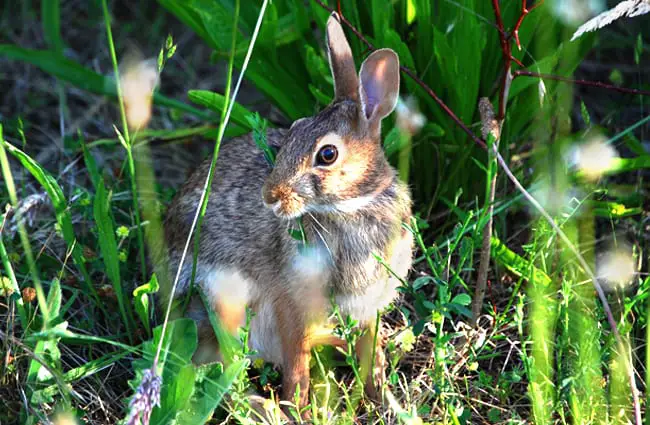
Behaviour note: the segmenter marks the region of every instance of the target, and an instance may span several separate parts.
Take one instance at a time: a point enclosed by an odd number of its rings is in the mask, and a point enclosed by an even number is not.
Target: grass
[[[181,2],[166,0],[125,7],[121,2],[46,1],[40,10],[28,2],[3,4],[0,14],[0,84],[9,88],[0,103],[0,202],[9,205],[0,218],[0,304],[2,361],[0,365],[0,423],[62,423],[66,414],[79,423],[110,423],[147,414],[138,401],[153,407],[154,375],[162,377],[158,406],[151,411],[150,423],[250,423],[262,420],[261,411],[268,406],[267,424],[287,421],[273,404],[248,397],[254,393],[270,399],[279,393],[280,375],[270,364],[249,358],[247,326],[234,340],[222,334],[216,314],[209,317],[228,354],[224,362],[198,367],[190,361],[198,347],[195,323],[187,319],[165,320],[166,312],[153,298],[173,277],[152,275],[144,254],[162,238],[165,206],[201,156],[211,153],[214,168],[222,138],[251,131],[269,163],[276,154],[263,143],[265,126],[286,126],[294,119],[312,114],[329,101],[332,90],[320,35],[328,12],[315,1],[275,0],[267,5],[257,39],[252,38],[262,6],[237,1]],[[551,226],[514,187],[492,157],[482,152],[414,81],[403,75],[402,92],[412,95],[427,123],[417,132],[400,132],[400,117],[384,124],[386,153],[413,189],[416,202],[413,219],[404,226],[416,236],[416,262],[397,302],[382,316],[387,340],[387,388],[384,403],[372,402],[360,391],[364,366],[355,359],[353,345],[360,335],[354,323],[334,310],[338,333],[348,344],[340,353],[328,346],[314,350],[310,413],[315,423],[566,424],[626,423],[635,422],[628,373],[632,365],[645,412],[648,352],[648,163],[648,98],[558,82],[520,77],[513,81],[498,146],[506,164],[549,214],[556,226]],[[486,95],[498,109],[498,86],[502,57],[490,2],[467,1],[432,4],[425,0],[341,2],[343,15],[378,47],[390,47],[478,135],[478,98]],[[531,71],[598,80],[648,90],[648,43],[643,38],[648,16],[629,20],[576,43],[568,43],[573,27],[561,21],[548,3],[528,15],[519,32],[523,49],[512,54]],[[161,85],[152,94],[153,111],[147,128],[129,126],[119,66],[132,39],[158,59]],[[472,301],[481,260],[488,265],[485,294],[476,327],[470,326]],[[593,287],[590,268],[604,285],[620,340],[615,335]],[[510,29],[518,16],[519,2],[501,2],[503,19]],[[601,136],[606,147],[594,159],[583,146]],[[357,62],[366,54],[364,43],[347,30]],[[232,91],[232,78],[242,73],[246,83]],[[295,422],[305,414],[293,408],[288,414]],[[199,208],[197,233],[206,207]],[[480,258],[489,244],[489,262]],[[489,196],[494,177],[496,197]]]

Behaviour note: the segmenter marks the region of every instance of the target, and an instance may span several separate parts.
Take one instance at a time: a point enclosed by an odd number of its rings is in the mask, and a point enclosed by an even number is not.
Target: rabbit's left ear
[[[335,11],[328,20],[327,25],[327,37],[328,55],[335,88],[335,100],[341,100],[345,99],[358,100],[358,86],[359,84],[351,49],[340,24],[338,15]]]
[[[371,128],[378,127],[382,119],[392,112],[396,105],[399,93],[400,76],[399,72],[399,60],[397,55],[392,49],[379,49],[372,53],[362,64],[359,76],[360,84],[359,91],[361,108],[363,115],[368,122]]]

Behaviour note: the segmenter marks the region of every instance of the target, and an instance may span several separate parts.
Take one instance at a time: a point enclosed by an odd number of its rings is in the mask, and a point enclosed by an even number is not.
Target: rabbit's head
[[[320,213],[349,213],[361,209],[392,184],[394,174],[383,153],[380,134],[381,120],[394,110],[399,90],[399,61],[395,51],[388,49],[375,50],[363,63],[358,77],[350,48],[335,12],[329,19],[327,25],[327,40],[329,60],[335,87],[335,97],[332,104],[315,116],[296,120],[289,130],[276,159],[275,167],[265,183],[262,192],[264,202],[279,218],[295,218],[309,212]]]

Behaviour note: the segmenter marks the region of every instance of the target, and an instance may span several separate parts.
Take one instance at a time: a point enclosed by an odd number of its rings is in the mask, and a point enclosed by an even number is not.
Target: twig
[[[514,38],[516,43],[519,50],[521,50],[521,46],[518,33],[522,23],[526,16],[532,11],[538,7],[543,4],[543,0],[539,0],[534,6],[529,9],[527,7],[527,0],[522,0],[522,4],[521,11],[520,15],[513,29],[509,35],[508,34],[508,39]]]
[[[482,243],[479,263],[479,267],[475,289],[474,297],[472,301],[472,310],[471,327],[476,326],[483,305],[487,283],[487,277],[491,253],[491,243],[493,222],[494,202],[496,189],[497,171],[495,155],[498,151],[498,144],[500,137],[500,123],[495,119],[494,110],[488,98],[481,98],[479,104],[479,111],[481,116],[482,126],[482,135],[484,139],[488,141],[489,146],[488,155],[488,167],[489,185],[487,190],[485,215],[487,220],[482,232]]]
[[[513,72],[513,79],[521,76],[538,78],[570,83],[585,86],[601,88],[622,93],[639,95],[650,96],[650,91],[635,89],[621,87],[597,81],[581,80],[569,78],[551,74],[538,73],[525,70],[518,70]]]

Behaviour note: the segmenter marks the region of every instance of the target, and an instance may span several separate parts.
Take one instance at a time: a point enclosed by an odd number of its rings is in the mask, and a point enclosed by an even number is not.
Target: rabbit
[[[262,358],[279,366],[282,371],[282,399],[292,401],[298,389],[300,407],[307,405],[309,386],[309,364],[312,347],[317,344],[343,344],[332,334],[328,317],[333,299],[343,317],[350,316],[365,330],[356,346],[367,393],[376,397],[383,380],[383,348],[376,324],[377,314],[397,298],[398,288],[410,269],[412,261],[413,235],[405,224],[410,220],[412,203],[408,186],[400,180],[382,150],[381,121],[395,109],[399,91],[399,61],[396,53],[389,49],[375,50],[363,63],[357,76],[352,53],[336,13],[327,21],[326,40],[335,93],[332,103],[315,116],[298,119],[287,129],[271,129],[267,131],[268,144],[277,151],[275,166],[270,166],[250,135],[232,139],[222,144],[200,237],[195,280],[226,330],[232,333],[245,324],[247,307],[252,311],[249,332],[249,346]],[[175,276],[211,163],[209,159],[199,165],[171,203],[164,224],[168,276]],[[202,300],[193,294],[186,314],[198,322],[199,347],[193,361],[200,363],[216,359],[219,351]],[[188,291],[192,270],[192,259],[190,254],[181,269],[175,297],[183,297]],[[297,228],[297,218],[302,220],[307,248],[288,231]]]

